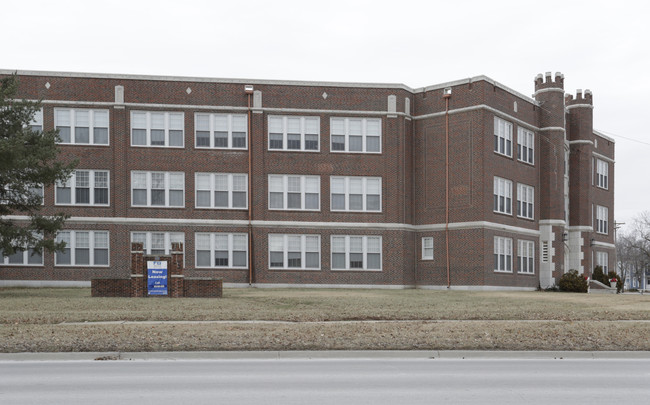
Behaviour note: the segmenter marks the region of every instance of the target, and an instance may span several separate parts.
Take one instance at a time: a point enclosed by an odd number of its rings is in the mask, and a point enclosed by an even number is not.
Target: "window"
[[[433,237],[423,237],[422,240],[422,260],[433,260],[434,258],[434,252]]]
[[[180,207],[184,207],[184,173],[180,172],[137,172],[133,171],[131,175],[132,206]]]
[[[55,252],[55,265],[60,266],[109,266],[109,235],[108,231],[62,231],[57,234],[56,242],[65,242],[66,246],[62,252]]]
[[[304,235],[282,234],[269,234],[268,244],[269,248],[269,268],[274,269],[297,270],[320,270],[320,235]]]
[[[601,188],[608,189],[608,163],[602,160],[598,159],[596,161],[596,185]]]
[[[608,207],[598,206],[597,204],[596,223],[596,232],[603,234],[608,234]]]
[[[196,173],[196,208],[242,209],[246,209],[248,205],[248,197],[247,193],[248,185],[248,179],[247,174],[215,173]]]
[[[531,164],[535,163],[534,162],[534,133],[528,130],[518,126],[518,137],[517,141],[518,147],[518,160]]]
[[[56,205],[94,205],[109,206],[109,187],[110,177],[108,171],[89,170],[75,170],[66,183],[57,183],[55,192],[56,196]]]
[[[237,149],[247,149],[247,116],[244,114],[217,114],[197,113],[195,116],[195,144],[197,148]]]
[[[377,118],[349,118],[331,117],[330,122],[331,152],[368,153],[381,153],[381,119]]]
[[[12,266],[43,266],[43,258],[41,253],[38,253],[31,248],[17,249],[12,255],[5,256],[0,249],[0,265],[2,264]]]
[[[247,268],[248,256],[248,234],[216,233],[195,233],[196,265],[197,268]]]
[[[55,128],[59,130],[60,143],[67,144],[82,144],[105,145],[109,145],[109,114],[108,110],[68,109],[54,108]]]
[[[268,175],[269,187],[269,209],[280,210],[320,210],[320,176],[304,176],[282,175]]]
[[[381,212],[381,200],[382,194],[381,187],[382,177],[344,177],[332,176],[330,179],[330,207],[331,211],[358,211]]]
[[[43,129],[43,110],[41,109],[36,111],[29,125],[32,131],[37,132],[41,132]]]
[[[534,274],[534,242],[530,241],[520,240],[518,242],[518,269],[519,273]]]
[[[146,255],[169,255],[171,252],[171,244],[178,242],[184,244],[184,233],[178,232],[131,232],[131,243],[143,243],[143,249]]]
[[[512,239],[503,237],[494,237],[494,271],[499,272],[512,272]]]
[[[513,128],[512,123],[506,121],[500,118],[495,116],[494,119],[494,151],[497,153],[508,156],[508,157],[512,157],[512,134]]]
[[[517,191],[517,216],[523,218],[534,219],[534,188],[530,186],[523,184],[518,184]]]
[[[608,265],[608,253],[606,252],[596,252],[596,264],[597,266],[601,266],[604,274],[606,274],[609,272]]]
[[[0,200],[0,204],[13,204],[17,203],[22,204],[29,204],[31,199],[38,199],[41,205],[44,205],[44,187],[41,185],[27,185],[23,183],[19,184],[14,183],[10,184],[6,184],[4,188],[5,192],[2,199]]]
[[[286,150],[309,151],[319,151],[320,117],[275,116],[269,116],[269,150]]]
[[[178,147],[182,148],[184,145],[184,113],[180,112],[153,112],[131,111],[131,146],[164,147]]]
[[[338,270],[367,271],[381,271],[382,265],[382,236],[331,236],[331,270]]]
[[[494,177],[494,212],[506,214],[512,214],[512,181],[497,177]]]

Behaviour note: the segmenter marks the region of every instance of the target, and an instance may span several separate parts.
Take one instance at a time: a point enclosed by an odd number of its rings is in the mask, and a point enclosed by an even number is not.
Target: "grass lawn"
[[[222,299],[116,298],[91,298],[89,288],[37,289],[3,288],[0,292],[0,352],[43,351],[127,351],[216,350],[422,349],[435,350],[466,349],[517,350],[650,350],[650,321],[650,304],[650,295],[597,295],[539,292],[488,292],[404,290],[238,289],[225,289]],[[211,322],[216,321],[289,321],[282,323]],[[173,321],[177,322],[134,324],[127,321]],[[124,321],[117,324],[97,324],[102,321]]]

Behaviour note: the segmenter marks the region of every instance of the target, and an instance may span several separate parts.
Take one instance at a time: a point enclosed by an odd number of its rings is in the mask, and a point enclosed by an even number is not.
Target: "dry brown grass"
[[[650,295],[595,295],[537,292],[485,292],[406,290],[231,289],[225,289],[223,299],[111,298],[91,298],[89,289],[0,289],[0,352],[42,351],[127,351],[216,350],[418,349],[567,350],[650,350],[650,318]],[[198,321],[194,323],[130,324],[97,324],[98,321]],[[296,323],[244,324],[235,322],[213,323],[204,321],[236,321],[261,320],[288,321]],[[337,322],[370,320],[379,322]],[[88,322],[82,325],[69,325],[77,322]]]

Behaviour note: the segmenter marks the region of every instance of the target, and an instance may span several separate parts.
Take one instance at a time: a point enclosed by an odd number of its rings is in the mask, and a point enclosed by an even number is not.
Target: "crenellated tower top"
[[[565,94],[565,105],[568,106],[573,105],[584,104],[593,105],[593,96],[591,91],[587,89],[583,92],[581,89],[577,89],[575,98],[572,94]]]
[[[564,76],[561,72],[557,72],[555,75],[554,81],[551,72],[546,72],[545,76],[538,74],[535,78],[535,91],[550,88],[564,89]]]

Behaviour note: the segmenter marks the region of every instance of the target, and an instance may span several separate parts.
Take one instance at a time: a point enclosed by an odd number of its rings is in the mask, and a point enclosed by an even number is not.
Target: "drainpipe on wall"
[[[249,286],[252,286],[253,276],[253,246],[252,223],[252,166],[252,144],[251,140],[252,138],[251,134],[252,130],[251,125],[251,99],[254,89],[252,85],[245,85],[245,92],[247,96],[248,105],[247,116],[248,121],[247,126],[248,166],[248,255],[249,277]]]
[[[445,186],[445,196],[446,200],[445,207],[445,228],[446,250],[446,261],[447,283],[447,288],[449,289],[451,285],[450,276],[450,267],[449,244],[449,102],[452,90],[451,88],[445,88],[443,92],[443,97],[445,100],[446,105],[445,114],[446,126],[445,149],[446,149],[445,156],[446,183]]]

